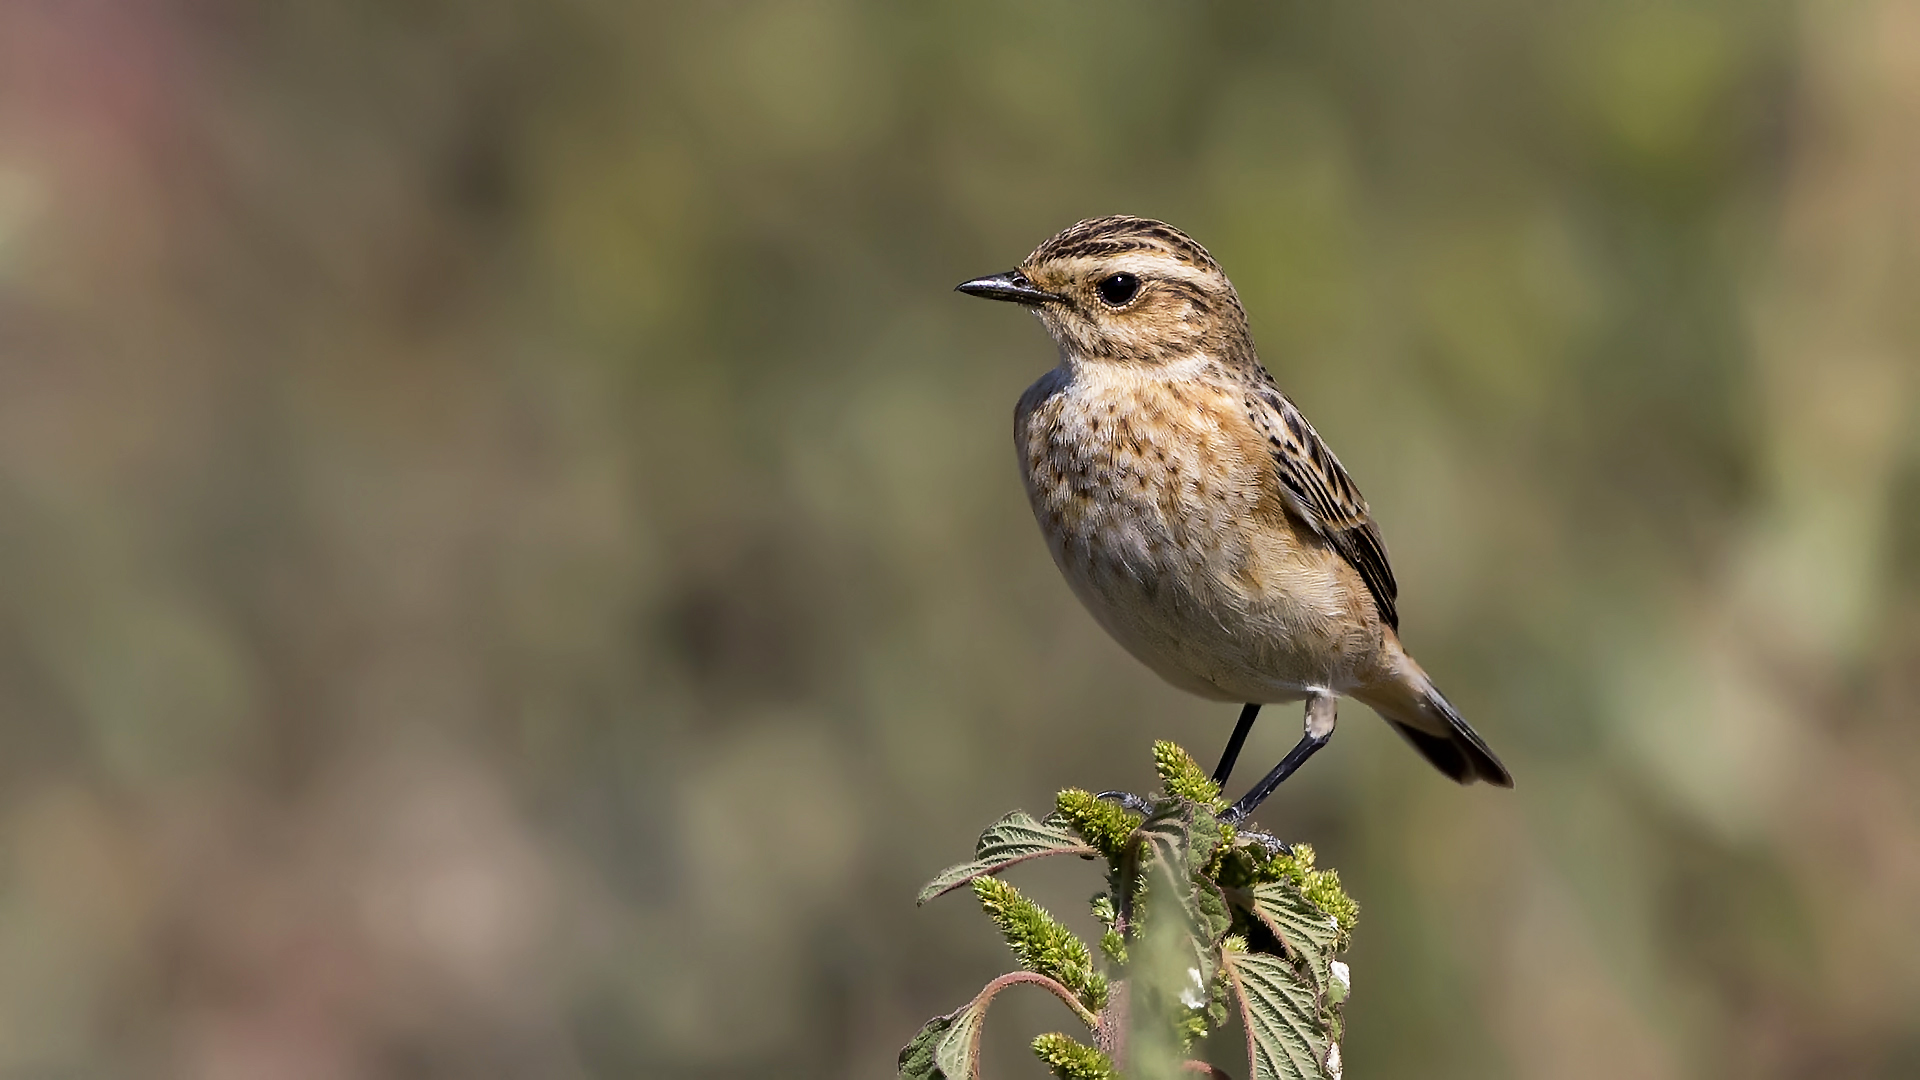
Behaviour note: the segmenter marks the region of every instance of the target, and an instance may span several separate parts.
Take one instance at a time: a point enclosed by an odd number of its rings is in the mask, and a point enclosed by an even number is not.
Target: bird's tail
[[[1392,658],[1388,676],[1354,695],[1385,718],[1403,738],[1444,774],[1462,785],[1482,781],[1510,789],[1514,784],[1510,773],[1482,739],[1437,688],[1423,670],[1389,635]]]

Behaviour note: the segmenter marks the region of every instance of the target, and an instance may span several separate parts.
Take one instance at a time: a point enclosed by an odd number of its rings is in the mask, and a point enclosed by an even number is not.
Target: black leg
[[[1252,789],[1222,815],[1222,820],[1232,824],[1242,822],[1269,797],[1274,790],[1314,753],[1330,740],[1331,731],[1320,735],[1308,734]]]
[[[1247,703],[1242,710],[1236,727],[1221,757],[1212,777],[1216,784],[1224,786],[1228,779],[1253,725],[1261,706],[1254,703]]]

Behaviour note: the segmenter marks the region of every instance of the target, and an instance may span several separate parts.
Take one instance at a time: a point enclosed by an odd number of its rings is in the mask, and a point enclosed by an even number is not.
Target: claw
[[[1154,806],[1152,802],[1141,796],[1126,792],[1109,790],[1098,793],[1095,798],[1117,802],[1124,810],[1144,816],[1151,816]]]
[[[1291,856],[1293,852],[1291,845],[1268,833],[1251,830],[1240,830],[1237,835],[1260,845],[1267,851],[1270,857],[1283,854]]]

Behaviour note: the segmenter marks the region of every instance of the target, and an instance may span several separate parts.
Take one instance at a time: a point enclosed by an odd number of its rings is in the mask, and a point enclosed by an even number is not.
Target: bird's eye
[[[1132,300],[1138,292],[1140,283],[1135,275],[1128,273],[1118,273],[1107,277],[1099,282],[1096,288],[1105,304],[1115,307],[1120,307]]]

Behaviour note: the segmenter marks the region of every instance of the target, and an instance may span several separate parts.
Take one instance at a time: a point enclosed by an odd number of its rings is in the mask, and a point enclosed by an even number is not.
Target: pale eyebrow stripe
[[[1188,282],[1199,285],[1217,281],[1219,277],[1217,271],[1193,266],[1165,252],[1155,249],[1138,249],[1132,253],[1109,257],[1080,256],[1067,258],[1062,264],[1070,273],[1078,274],[1087,273],[1097,269],[1112,272],[1129,272],[1144,277],[1157,277]]]

